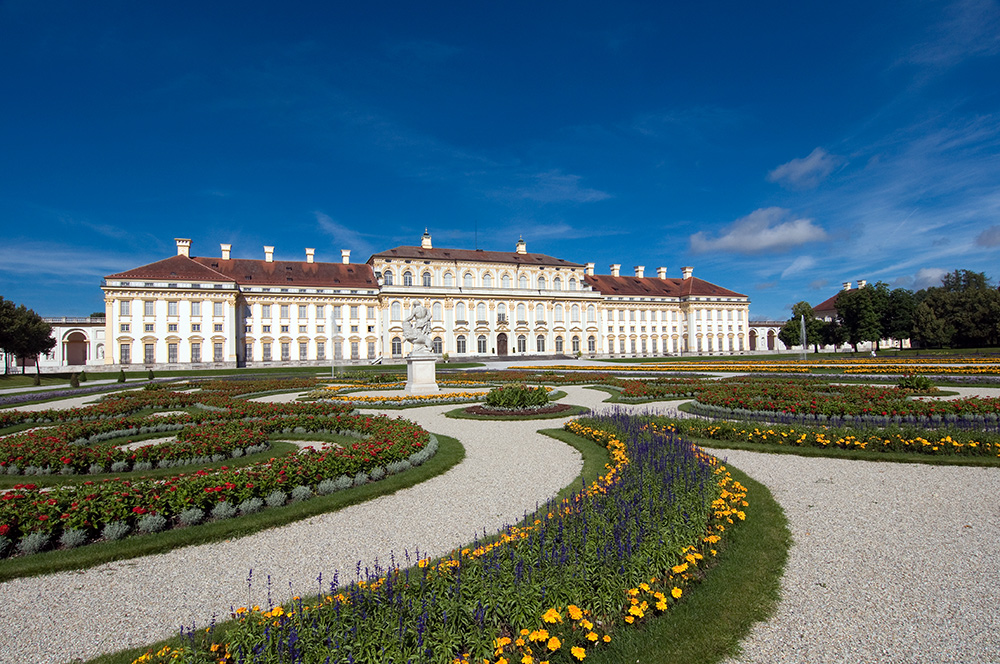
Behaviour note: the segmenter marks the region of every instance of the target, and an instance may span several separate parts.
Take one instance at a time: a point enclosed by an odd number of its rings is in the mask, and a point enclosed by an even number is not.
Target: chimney
[[[666,279],[666,271],[667,271],[666,267],[658,267],[657,270],[657,277],[660,279]]]
[[[425,231],[421,239],[421,249],[432,249],[431,236],[426,227]]]
[[[313,248],[305,248],[306,258],[306,263],[314,263],[315,249]]]
[[[682,274],[682,279],[688,279],[692,277],[693,273],[693,267],[687,266],[681,268]]]
[[[516,254],[526,254],[526,244],[523,238],[519,238],[519,239],[516,245]]]
[[[848,281],[842,283],[843,290],[846,291],[851,290],[852,286],[852,282]]]
[[[620,270],[621,264],[611,264],[610,266],[611,276],[616,277],[620,277]]]
[[[190,252],[191,240],[183,238],[175,238],[175,241],[177,249],[177,255],[181,256],[190,257]]]
[[[264,246],[265,261],[269,263],[273,262],[273,258],[274,248],[273,246]]]
[[[858,288],[860,289],[865,287],[867,283],[866,280],[859,280],[858,283]]]
[[[231,244],[226,244],[224,243],[220,245],[221,249],[221,254],[222,260],[227,260],[227,261],[231,259]]]
[[[644,276],[644,266],[634,266],[634,271],[636,279],[637,278],[643,278]]]
[[[343,249],[345,250],[341,250],[341,258],[342,264],[350,264],[350,258],[351,250],[347,249]]]
[[[585,275],[594,276],[595,266],[595,262],[587,262],[585,270]]]

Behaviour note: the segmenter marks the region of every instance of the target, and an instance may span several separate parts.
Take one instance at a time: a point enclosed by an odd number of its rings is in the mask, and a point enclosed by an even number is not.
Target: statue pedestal
[[[431,353],[423,354],[416,354],[412,353],[406,358],[407,364],[407,382],[404,390],[406,394],[418,395],[438,393],[440,390],[436,382],[436,368],[437,356]]]

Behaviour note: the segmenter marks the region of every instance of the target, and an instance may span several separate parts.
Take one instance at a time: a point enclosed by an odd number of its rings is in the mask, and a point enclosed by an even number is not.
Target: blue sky
[[[67,2],[0,0],[0,294],[46,315],[84,315],[103,309],[101,277],[175,254],[174,237],[191,237],[193,254],[219,256],[219,243],[232,243],[234,257],[263,257],[262,245],[275,245],[277,260],[302,259],[305,247],[316,247],[318,260],[337,261],[345,247],[359,263],[374,252],[418,241],[426,226],[438,246],[475,248],[496,250],[511,250],[522,235],[529,250],[596,265],[600,274],[613,262],[679,276],[681,266],[694,266],[694,275],[749,295],[754,318],[786,319],[790,305],[803,299],[815,304],[835,293],[843,281],[877,280],[914,289],[936,284],[943,273],[961,267],[1000,276],[1000,6],[989,0],[954,2],[557,2],[453,3]]]

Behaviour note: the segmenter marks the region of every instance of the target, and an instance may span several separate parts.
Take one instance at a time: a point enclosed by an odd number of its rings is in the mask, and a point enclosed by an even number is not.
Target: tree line
[[[36,374],[40,371],[38,361],[41,354],[51,351],[57,341],[51,336],[52,330],[51,325],[45,322],[40,315],[22,304],[18,305],[0,296],[0,349],[4,354],[4,375],[9,373],[12,357],[21,360],[23,374],[23,364],[30,359],[35,360]]]
[[[788,347],[801,344],[800,317],[805,316],[807,344],[817,352],[821,346],[851,344],[857,353],[859,343],[873,342],[876,349],[882,340],[890,339],[900,343],[909,338],[912,345],[924,347],[980,347],[1000,345],[1000,292],[985,274],[966,270],[957,270],[942,277],[941,285],[912,292],[903,288],[892,289],[882,281],[856,289],[841,292],[836,299],[837,318],[827,322],[814,317],[812,307],[803,300],[792,307],[792,317],[779,331],[779,338]]]

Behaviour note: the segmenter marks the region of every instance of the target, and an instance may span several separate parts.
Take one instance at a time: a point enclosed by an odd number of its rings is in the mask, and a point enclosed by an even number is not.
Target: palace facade
[[[106,303],[105,364],[254,366],[292,364],[360,363],[399,360],[411,351],[401,324],[418,301],[431,310],[433,349],[454,359],[545,356],[638,357],[685,354],[735,354],[749,350],[749,298],[693,276],[693,269],[685,266],[680,277],[666,277],[666,268],[658,268],[656,277],[647,277],[643,266],[635,266],[633,276],[620,276],[620,264],[611,265],[611,275],[596,275],[593,263],[581,264],[528,251],[520,239],[512,252],[435,248],[426,231],[419,246],[402,246],[372,255],[366,263],[350,263],[350,250],[342,250],[340,263],[315,262],[315,249],[306,249],[303,261],[275,261],[273,246],[264,246],[264,259],[233,258],[230,244],[222,244],[219,258],[192,256],[190,239],[176,239],[176,256],[106,277],[102,285]]]

